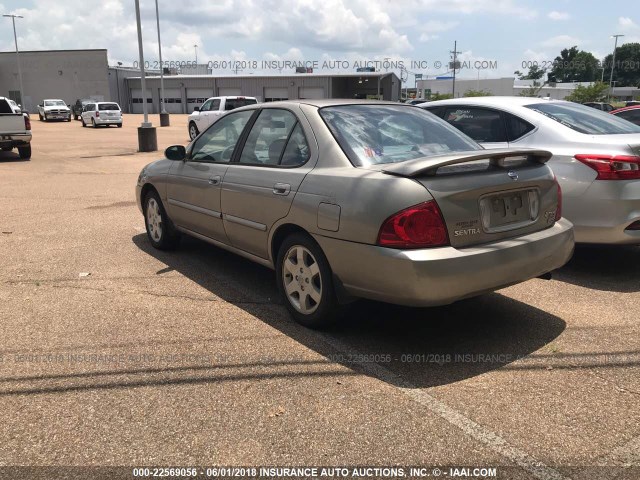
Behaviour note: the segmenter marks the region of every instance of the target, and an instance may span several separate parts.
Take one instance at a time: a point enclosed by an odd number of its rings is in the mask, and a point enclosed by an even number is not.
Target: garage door
[[[241,90],[242,89],[238,88],[221,87],[220,89],[219,87],[219,96],[239,96],[243,94],[241,94]]]
[[[187,89],[187,113],[192,113],[195,107],[199,107],[209,98],[213,96],[213,89],[198,89],[195,88],[191,89]]]
[[[265,102],[284,100],[288,100],[288,88],[284,87],[285,88],[277,87],[264,87],[264,96]]]
[[[322,99],[326,98],[324,92],[324,87],[299,87],[299,99]]]
[[[165,88],[164,92],[165,94],[165,108],[166,112],[179,114],[183,113],[183,108],[181,90],[179,89],[171,89]],[[159,96],[160,94],[160,88],[159,90]]]
[[[132,113],[143,113],[143,108],[142,89],[132,89],[131,92],[132,109]],[[151,112],[153,108],[151,90],[147,89],[146,94],[147,108],[148,112]]]

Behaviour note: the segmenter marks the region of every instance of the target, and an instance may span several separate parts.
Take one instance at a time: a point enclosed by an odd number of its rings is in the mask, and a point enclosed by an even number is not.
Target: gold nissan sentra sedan
[[[228,112],[186,146],[169,146],[163,159],[144,166],[137,183],[137,202],[144,215],[149,240],[154,247],[165,250],[176,247],[182,234],[191,235],[275,269],[278,287],[286,307],[298,322],[310,327],[322,327],[335,318],[342,305],[360,297],[411,306],[442,305],[541,276],[565,264],[572,255],[574,245],[572,224],[561,217],[561,191],[547,163],[551,153],[543,150],[486,150],[438,117],[420,109],[394,103],[342,100],[302,100],[253,105]]]

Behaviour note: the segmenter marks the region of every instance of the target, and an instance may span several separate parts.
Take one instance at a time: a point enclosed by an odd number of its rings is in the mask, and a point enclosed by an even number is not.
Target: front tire
[[[41,121],[45,121],[45,119],[42,114],[39,113],[38,116],[39,114],[39,120]]]
[[[192,121],[189,125],[189,132],[190,140],[193,140],[198,136],[199,132],[199,131],[195,123],[193,122]]]
[[[32,154],[32,150],[30,145],[22,147],[18,147],[18,150],[20,158],[24,160],[28,160],[30,159]]]
[[[279,250],[276,265],[276,272],[278,288],[285,305],[291,315],[298,323],[309,328],[318,329],[327,327],[336,321],[340,309],[334,289],[331,269],[325,256],[318,244],[308,235],[300,233],[295,233],[286,238]]]
[[[152,190],[146,196],[144,202],[144,211],[145,225],[148,237],[153,247],[162,250],[171,250],[176,248],[180,240],[180,235],[176,230],[168,217],[157,192]]]

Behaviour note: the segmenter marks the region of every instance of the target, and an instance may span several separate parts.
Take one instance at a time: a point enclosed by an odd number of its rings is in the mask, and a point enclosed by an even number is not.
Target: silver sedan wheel
[[[159,206],[155,198],[151,198],[147,205],[147,226],[149,234],[155,242],[160,242],[162,235],[162,219]]]
[[[310,315],[319,307],[322,296],[322,280],[319,266],[316,259],[308,249],[299,245],[294,245],[287,251],[282,268],[284,287],[287,297],[292,306],[299,312],[305,315]]]
[[[194,125],[196,124],[191,124],[189,128],[189,132],[191,140],[195,139],[198,134],[197,129],[198,128]]]

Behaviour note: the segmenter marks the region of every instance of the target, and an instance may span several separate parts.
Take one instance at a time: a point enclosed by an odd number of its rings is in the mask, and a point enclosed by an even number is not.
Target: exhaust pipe
[[[551,280],[552,278],[552,272],[547,272],[537,277],[537,278],[545,280]]]

